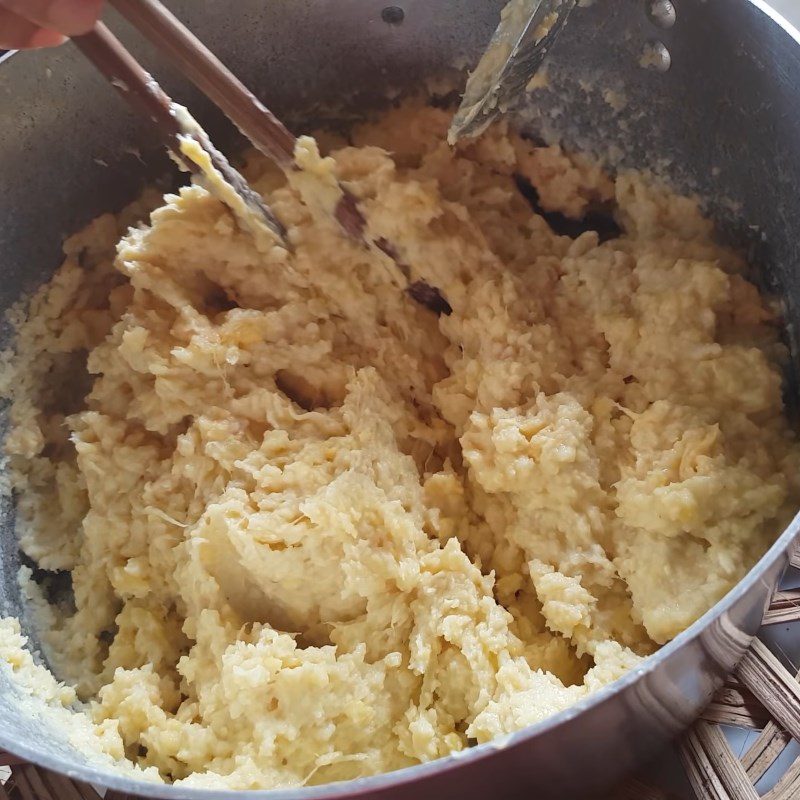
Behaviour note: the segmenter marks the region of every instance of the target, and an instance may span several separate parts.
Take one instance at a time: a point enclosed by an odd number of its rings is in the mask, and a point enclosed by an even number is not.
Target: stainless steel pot
[[[763,285],[783,300],[795,368],[800,341],[800,36],[757,0],[676,0],[678,22],[667,30],[654,22],[651,0],[602,0],[576,14],[553,52],[549,89],[528,99],[522,123],[561,137],[570,146],[612,154],[622,165],[660,168],[677,186],[706,196],[725,236],[749,249]],[[385,797],[575,797],[604,785],[635,767],[691,722],[744,653],[799,528],[796,522],[736,589],[692,627],[633,672],[568,711],[499,743],[476,747],[456,757],[352,783],[252,795],[281,799],[341,798],[367,794]],[[474,62],[493,29],[504,0],[399,0],[405,14],[382,14],[386,0],[205,0],[175,0],[171,5],[270,106],[302,131],[321,121],[343,121],[383,102],[387,87],[412,88],[425,79]],[[69,46],[54,52],[14,56],[0,66],[0,309],[49,277],[58,264],[61,240],[101,212],[123,205],[143,184],[168,170],[156,139]],[[0,748],[79,779],[150,797],[220,800],[240,795],[143,784],[90,767],[80,752],[21,705],[14,688],[0,675]],[[136,41],[136,50],[176,97],[188,103],[226,148],[236,145],[229,128],[150,48]],[[12,524],[13,508],[0,508],[0,612],[24,615],[15,578],[19,562]],[[640,68],[642,48],[654,39],[670,50],[672,66],[668,72]],[[798,369],[791,368],[786,396],[796,411]],[[613,109],[603,89],[624,93],[627,105]]]

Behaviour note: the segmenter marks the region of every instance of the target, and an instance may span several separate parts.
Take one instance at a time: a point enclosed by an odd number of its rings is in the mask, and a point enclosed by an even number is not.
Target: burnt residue
[[[431,286],[423,281],[416,281],[408,286],[406,290],[410,297],[439,316],[443,314],[446,316],[452,314],[453,309],[438,288]]]
[[[545,220],[554,233],[576,239],[586,232],[596,232],[601,243],[617,238],[622,235],[622,230],[614,218],[611,208],[600,207],[591,209],[582,219],[574,219],[558,212],[547,211],[542,207],[537,189],[522,175],[516,174],[514,178],[518,189],[528,202],[534,212]]]

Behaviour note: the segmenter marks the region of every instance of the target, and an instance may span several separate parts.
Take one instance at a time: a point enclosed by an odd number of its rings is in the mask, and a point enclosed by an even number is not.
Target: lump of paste
[[[735,254],[717,245],[696,205],[625,173],[613,180],[586,160],[534,145],[500,125],[454,151],[446,145],[447,113],[413,102],[353,131],[350,146],[333,143],[330,169],[362,201],[372,241],[390,241],[399,261],[446,298],[453,312],[439,317],[398,289],[383,255],[351,240],[258,156],[251,156],[245,173],[287,227],[292,250],[257,242],[202,186],[186,187],[133,228],[140,206],[117,219],[106,215],[68,243],[64,267],[35,297],[1,387],[13,400],[6,450],[20,503],[20,540],[25,553],[44,570],[70,572],[74,601],[50,606],[28,571],[21,577],[60,687],[18,654],[24,642],[15,623],[0,625],[0,656],[20,682],[52,704],[70,705],[99,752],[130,762],[148,778],[211,787],[272,788],[347,779],[434,759],[544,719],[616,678],[689,625],[729,590],[773,541],[797,506],[799,452],[782,412],[777,323]],[[599,207],[613,210],[622,233],[606,242],[591,230],[571,240],[549,228],[547,211],[578,218]],[[520,180],[536,188],[543,217],[519,193]]]

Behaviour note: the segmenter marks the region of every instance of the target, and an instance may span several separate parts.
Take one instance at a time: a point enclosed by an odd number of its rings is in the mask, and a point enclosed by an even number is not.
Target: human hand
[[[99,17],[104,0],[0,0],[0,49],[25,49],[54,46],[62,43],[67,37],[88,32]]]

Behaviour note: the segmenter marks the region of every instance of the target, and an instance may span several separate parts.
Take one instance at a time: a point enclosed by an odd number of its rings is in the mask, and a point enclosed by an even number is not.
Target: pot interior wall
[[[750,250],[763,284],[784,302],[789,336],[795,346],[800,316],[800,276],[796,222],[800,217],[800,107],[796,95],[800,80],[800,46],[748,0],[683,0],[678,6],[678,23],[670,30],[659,29],[647,16],[645,0],[601,0],[577,13],[551,55],[550,88],[530,94],[518,119],[533,134],[560,138],[568,145],[604,155],[621,167],[647,167],[669,178],[680,189],[696,191],[706,199],[725,236]],[[386,2],[374,0],[237,0],[235,14],[226,0],[176,0],[168,4],[298,133],[322,122],[345,122],[384,102],[387,89],[401,91],[420,86],[427,77],[453,73],[474,61],[493,30],[505,0],[399,0],[405,14],[402,23],[384,21]],[[101,212],[121,208],[147,181],[175,179],[156,139],[70,45],[55,52],[17,55],[0,66],[0,174],[3,183],[0,198],[0,311],[46,280],[58,264],[61,240]],[[224,149],[237,147],[237,134],[149,47],[115,19],[113,25],[177,100],[188,104]],[[22,747],[79,761],[83,760],[65,738],[31,715],[0,677],[0,718]],[[13,530],[13,509],[7,505],[0,516],[0,612],[22,615],[16,578],[19,561]],[[639,63],[645,44],[655,38],[665,43],[672,55],[672,69],[665,73],[643,69]],[[787,396],[796,397],[792,368]]]

